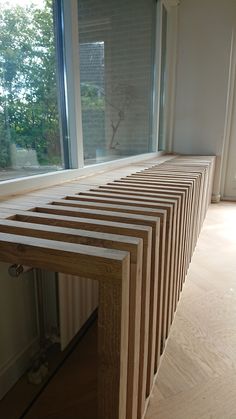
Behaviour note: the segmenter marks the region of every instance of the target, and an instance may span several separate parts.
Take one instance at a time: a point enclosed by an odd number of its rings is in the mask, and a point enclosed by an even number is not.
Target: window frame
[[[79,47],[78,14],[77,0],[55,0],[56,6],[56,24],[60,23],[63,37],[63,45],[59,44],[64,53],[64,61],[58,64],[64,68],[65,87],[66,97],[64,105],[64,118],[67,118],[68,126],[68,133],[65,134],[64,141],[68,141],[70,145],[70,169],[66,168],[60,171],[52,172],[20,178],[16,178],[0,182],[0,197],[25,193],[33,190],[51,186],[83,176],[114,169],[120,167],[142,160],[146,160],[166,154],[162,151],[158,151],[158,140],[159,102],[158,97],[159,93],[160,73],[161,63],[158,55],[161,54],[159,43],[157,41],[155,46],[154,71],[154,94],[153,152],[131,156],[107,162],[84,166],[83,147],[82,120],[80,85]],[[168,0],[160,0],[158,6],[164,4],[167,9],[168,15],[173,8],[165,5]],[[159,26],[156,36],[157,39],[162,28]],[[57,15],[60,10],[62,13],[61,18],[61,22]],[[169,56],[172,48],[168,48],[167,56]],[[158,22],[156,16],[157,28]]]
[[[153,129],[157,143],[157,151],[159,150],[158,145],[158,138],[160,126],[160,104],[161,80],[162,58],[162,46],[163,24],[163,8],[165,8],[167,15],[167,28],[166,51],[166,98],[164,110],[165,120],[164,127],[165,147],[165,151],[169,153],[173,152],[173,138],[174,124],[175,102],[175,90],[176,82],[177,60],[178,32],[178,7],[180,4],[180,0],[157,0],[156,28],[157,27],[156,35],[155,80],[154,109],[155,115]]]

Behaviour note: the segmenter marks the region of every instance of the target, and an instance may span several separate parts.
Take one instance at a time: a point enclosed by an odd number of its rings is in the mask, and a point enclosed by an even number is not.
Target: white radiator
[[[60,332],[61,346],[61,350],[64,350],[81,328],[98,305],[98,286],[97,281],[90,280],[76,277],[71,275],[67,275],[59,273],[58,277],[59,299]]]

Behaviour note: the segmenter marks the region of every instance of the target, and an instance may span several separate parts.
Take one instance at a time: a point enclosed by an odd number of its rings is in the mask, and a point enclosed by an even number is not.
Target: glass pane
[[[161,58],[161,76],[160,93],[160,97],[159,124],[158,147],[158,151],[164,151],[166,146],[165,129],[165,112],[166,80],[166,76],[167,54],[167,12],[166,8],[162,5],[162,25]]]
[[[0,0],[0,180],[32,175],[62,169],[63,167],[60,138],[60,130],[57,101],[56,70],[56,55],[54,43],[54,32],[52,0],[14,0],[10,1]]]
[[[100,0],[95,3],[90,0],[81,0],[78,3],[79,15],[80,69],[84,157],[86,165],[143,153],[151,151],[152,137],[152,115],[153,69],[155,22],[155,14],[156,2],[152,0],[123,0],[118,2],[114,0],[105,1]]]

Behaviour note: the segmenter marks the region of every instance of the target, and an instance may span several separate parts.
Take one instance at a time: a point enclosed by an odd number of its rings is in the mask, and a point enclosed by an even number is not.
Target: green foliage
[[[59,120],[57,104],[56,73],[55,75],[56,62],[54,42],[52,7],[52,1],[46,0],[43,9],[33,5],[26,7],[17,5],[2,7],[0,14],[0,142],[0,167],[4,167],[10,164],[9,145],[12,141],[19,147],[36,150],[38,161],[42,164],[50,164],[61,161],[60,150]]]
[[[104,110],[105,104],[104,94],[101,92],[100,88],[94,85],[89,84],[85,83],[81,83],[81,95],[82,109],[85,110]]]
[[[5,138],[4,131],[1,124],[0,125],[0,166],[1,168],[5,168],[9,166],[10,162],[9,151],[9,145]]]

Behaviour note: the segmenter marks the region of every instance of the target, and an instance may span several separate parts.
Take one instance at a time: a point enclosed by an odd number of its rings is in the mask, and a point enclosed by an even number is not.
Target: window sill
[[[46,173],[32,176],[13,179],[8,180],[0,182],[0,198],[3,199],[10,196],[29,192],[33,190],[45,188],[78,178],[79,177],[89,176],[96,173],[99,173],[118,168],[130,164],[141,161],[148,160],[158,157],[164,156],[167,153],[163,152],[157,152],[153,153],[148,153],[140,155],[134,156],[112,161],[84,167],[79,169],[72,169]]]

